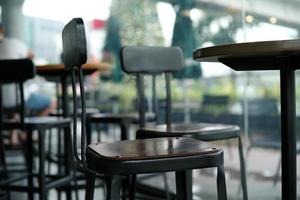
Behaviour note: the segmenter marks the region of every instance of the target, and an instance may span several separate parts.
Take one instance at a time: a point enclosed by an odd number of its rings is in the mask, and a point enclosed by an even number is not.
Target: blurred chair
[[[124,47],[121,52],[121,65],[123,70],[129,74],[137,76],[138,82],[138,94],[140,101],[140,124],[141,128],[137,131],[137,138],[141,138],[143,139],[148,138],[171,137],[181,137],[183,136],[195,138],[204,141],[212,141],[236,138],[239,142],[240,167],[241,169],[241,180],[244,200],[248,200],[247,190],[244,161],[242,139],[240,134],[240,130],[238,126],[221,124],[197,123],[172,123],[171,120],[172,115],[171,114],[172,109],[171,106],[171,77],[172,73],[183,68],[183,61],[181,49],[177,48],[159,47]],[[166,90],[165,124],[155,125],[146,125],[145,114],[145,106],[144,83],[143,79],[145,75],[152,75],[163,74],[165,75]]]
[[[76,89],[76,75],[79,79],[81,103],[83,110],[82,114],[81,141],[81,154],[78,156],[77,147],[76,124],[77,114],[75,111],[73,117],[74,122],[73,145],[74,155],[78,164],[82,165],[87,173],[86,196],[86,200],[93,199],[95,179],[95,174],[104,174],[107,188],[107,199],[120,199],[120,185],[118,179],[119,175],[126,175],[144,173],[150,173],[172,171],[176,171],[177,200],[191,200],[192,198],[190,179],[189,173],[192,168],[217,167],[218,171],[217,183],[218,187],[218,197],[223,200],[227,199],[225,178],[223,168],[223,153],[221,149],[217,148],[210,144],[189,138],[166,138],[131,140],[108,143],[102,143],[90,144],[86,149],[86,123],[85,102],[82,72],[81,66],[85,63],[87,57],[84,25],[82,19],[76,18],[68,23],[64,28],[62,36],[63,41],[64,61],[65,67],[72,75],[72,86],[73,92],[74,110],[77,111],[78,102],[76,98],[77,94]],[[177,56],[176,50],[172,55]],[[177,68],[170,68],[168,70],[174,70]],[[132,195],[129,199],[134,199]]]
[[[279,109],[278,104],[278,100],[274,98],[260,98],[256,99],[252,99],[248,101],[248,116],[249,122],[248,120],[249,132],[249,141],[250,143],[247,152],[246,157],[248,158],[252,149],[255,148],[271,149],[276,150],[281,150],[281,121]],[[281,157],[280,155],[274,178],[273,185],[275,186],[278,181],[281,163]],[[296,149],[297,153],[300,153],[300,143],[298,140]]]
[[[20,59],[18,60],[0,60],[0,97],[2,97],[2,85],[8,83],[14,83],[18,84],[20,99],[20,109],[19,111],[20,119],[4,120],[2,114],[2,101],[0,101],[0,134],[1,136],[4,130],[12,130],[16,129],[23,130],[26,134],[25,149],[27,174],[16,177],[8,177],[0,182],[0,190],[23,192],[28,192],[28,199],[33,199],[35,193],[39,193],[39,199],[46,199],[49,189],[56,188],[63,186],[70,185],[73,180],[73,175],[71,174],[72,166],[72,161],[70,145],[71,138],[71,132],[70,128],[71,124],[71,120],[62,118],[52,117],[26,117],[25,111],[24,92],[23,83],[27,80],[35,76],[35,67],[30,59]],[[45,157],[46,155],[45,150],[46,148],[45,141],[46,130],[53,129],[51,128],[64,129],[64,144],[65,160],[64,165],[65,173],[62,174],[52,175],[45,174]],[[34,167],[34,151],[33,134],[36,130],[38,134],[38,158],[39,162],[38,171],[36,174]],[[27,180],[27,186],[22,186],[16,183],[23,179]],[[67,199],[71,199],[71,191],[67,189]],[[3,149],[1,149],[1,158],[5,161]],[[37,178],[37,184],[35,184],[34,178]]]

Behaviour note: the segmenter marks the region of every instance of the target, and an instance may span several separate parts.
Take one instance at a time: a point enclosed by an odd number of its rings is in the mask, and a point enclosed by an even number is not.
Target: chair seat
[[[86,155],[87,159],[87,163],[89,168],[99,173],[125,174],[134,173],[148,173],[179,170],[183,169],[196,167],[197,168],[203,165],[206,167],[211,166],[216,166],[216,163],[223,163],[222,154],[222,150],[211,144],[190,138],[173,137],[169,138],[157,138],[133,140],[120,141],[112,143],[89,144]]]
[[[113,123],[117,123],[128,122],[133,123],[138,122],[139,118],[139,115],[140,114],[132,112],[134,113],[120,113],[116,114],[108,113],[101,113],[93,114],[89,116],[89,121],[92,122],[98,122]],[[153,121],[155,118],[155,114],[150,112],[146,114],[146,120],[149,121]]]
[[[197,139],[205,141],[220,140],[222,139],[235,138],[239,136],[239,130],[240,130],[238,126],[222,124],[199,123],[174,123],[168,128],[166,124],[152,126],[148,126],[144,128],[139,129],[137,132],[137,138],[142,138],[165,137],[171,137],[190,136]]]
[[[88,115],[95,114],[99,113],[99,109],[95,108],[86,108],[86,114]],[[55,117],[63,116],[63,110],[61,109],[57,110],[59,111],[54,111],[50,113],[50,116],[57,116]],[[80,116],[82,112],[82,111],[79,107],[78,112],[78,117],[80,117]],[[72,113],[70,113],[70,116],[72,116]]]
[[[49,128],[57,128],[69,126],[71,122],[71,119],[67,118],[57,117],[50,117],[46,116],[48,117],[26,117],[24,121],[24,127],[22,127],[22,125],[19,120],[7,120],[3,122],[3,128],[4,130],[13,129],[30,129]]]

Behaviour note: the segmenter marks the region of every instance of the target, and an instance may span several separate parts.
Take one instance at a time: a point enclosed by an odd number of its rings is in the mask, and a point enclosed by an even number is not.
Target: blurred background
[[[279,72],[275,71],[253,72],[236,72],[221,64],[215,63],[197,63],[192,60],[192,51],[198,48],[223,44],[267,40],[299,39],[300,23],[300,0],[163,0],[9,0],[0,0],[0,20],[5,28],[7,37],[17,38],[25,43],[34,54],[34,63],[38,65],[61,63],[62,50],[61,35],[63,26],[74,17],[83,17],[87,31],[89,62],[100,62],[109,63],[110,70],[96,73],[86,78],[86,87],[89,106],[98,107],[102,112],[114,112],[133,111],[136,107],[135,79],[122,73],[119,62],[119,50],[122,45],[180,46],[184,52],[185,62],[185,69],[175,75],[172,83],[173,109],[172,121],[197,121],[236,124],[240,126],[244,135],[249,181],[250,199],[280,199],[281,188],[279,167],[280,153],[278,146],[280,142],[280,91]],[[238,177],[238,156],[235,150],[237,144],[233,141],[229,144],[223,144],[227,154],[225,165],[230,172],[228,176],[235,181],[229,183],[229,193],[233,200],[240,198],[241,194],[236,191],[239,184]],[[296,82],[297,122],[300,118],[300,93],[299,72],[296,72]],[[204,185],[195,189],[200,195],[214,195],[210,188]],[[159,106],[164,106],[164,94],[158,86],[157,90]],[[54,97],[53,88],[49,82],[49,88],[41,88]],[[146,92],[150,99],[152,94],[151,87],[151,78],[147,83],[150,88]],[[203,180],[214,183],[211,179],[204,177],[212,174],[203,171],[204,176]],[[297,123],[297,136],[300,132],[299,122]],[[159,78],[159,86],[165,84]],[[272,145],[264,143],[272,140]],[[149,100],[149,109],[153,106]]]

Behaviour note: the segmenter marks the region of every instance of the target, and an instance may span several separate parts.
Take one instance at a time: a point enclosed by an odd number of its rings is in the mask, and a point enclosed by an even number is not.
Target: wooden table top
[[[44,76],[50,75],[57,76],[61,75],[65,72],[65,68],[63,64],[50,64],[46,65],[40,65],[36,66],[36,67],[37,74]],[[95,72],[96,71],[104,71],[110,69],[110,64],[108,63],[104,63],[98,62],[100,63],[88,63],[83,65],[83,70],[84,74],[91,74]]]
[[[225,45],[215,46],[204,48],[197,49],[193,53],[193,59],[197,61],[204,62],[220,62],[230,67],[235,70],[279,70],[285,67],[289,66],[295,69],[300,69],[299,60],[300,62],[300,38],[295,40],[288,40],[268,41],[258,42],[240,43]]]

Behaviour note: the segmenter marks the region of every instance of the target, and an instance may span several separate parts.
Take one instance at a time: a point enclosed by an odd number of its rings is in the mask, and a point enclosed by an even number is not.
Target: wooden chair
[[[7,178],[4,180],[0,181],[0,190],[23,192],[28,192],[28,199],[33,199],[35,193],[39,193],[39,199],[46,199],[48,191],[51,189],[60,187],[70,185],[73,180],[73,175],[71,174],[72,162],[70,143],[71,139],[71,132],[70,128],[71,124],[71,120],[69,119],[53,117],[26,117],[25,111],[24,92],[23,83],[27,80],[35,76],[35,67],[30,59],[22,59],[18,60],[0,60],[0,97],[2,97],[2,85],[8,83],[15,83],[19,85],[20,101],[20,112],[19,110],[20,120],[4,120],[2,114],[2,101],[0,101],[0,136],[3,130],[10,130],[19,129],[26,132],[26,140],[25,151],[27,166],[27,174],[20,177]],[[65,154],[64,161],[64,165],[65,173],[52,176],[45,173],[45,148],[46,150],[45,140],[46,130],[52,129],[50,128],[64,129],[64,150]],[[34,154],[33,132],[38,131],[38,160],[39,158],[38,172],[36,173],[33,166],[34,160],[33,156]],[[23,179],[27,179],[27,186],[21,186],[16,183]],[[67,190],[67,199],[71,199],[71,190]],[[34,178],[37,178],[38,185],[34,184]],[[0,155],[5,155],[2,151]]]
[[[218,171],[217,179],[218,193],[219,199],[227,199],[225,179],[223,165],[223,154],[222,150],[208,143],[190,138],[171,137],[112,142],[114,143],[103,143],[91,144],[86,147],[86,125],[85,102],[82,72],[81,66],[85,63],[87,57],[84,25],[82,19],[76,18],[68,23],[64,28],[62,36],[63,41],[64,61],[65,66],[72,76],[74,110],[77,111],[78,102],[76,98],[77,94],[76,87],[76,76],[79,80],[81,102],[83,110],[82,115],[81,140],[81,154],[78,155],[76,143],[77,142],[76,133],[76,119],[77,113],[74,112],[73,119],[74,117],[73,150],[76,161],[82,165],[87,170],[86,200],[93,199],[95,178],[95,174],[104,174],[107,188],[107,199],[120,199],[120,185],[118,179],[119,175],[125,175],[145,173],[152,173],[172,171],[176,171],[177,199],[188,200],[192,199],[192,192],[191,177],[187,175],[193,169],[211,167],[217,167]]]
[[[128,46],[121,49],[121,67],[125,72],[136,76],[138,81],[138,93],[140,101],[140,108],[139,108],[141,128],[137,132],[137,138],[143,139],[147,138],[170,137],[180,137],[184,136],[191,137],[204,141],[212,141],[237,138],[239,142],[239,149],[241,173],[241,178],[244,200],[248,199],[246,182],[245,169],[242,141],[240,134],[240,130],[238,126],[221,124],[201,123],[171,123],[171,77],[172,73],[183,68],[183,60],[181,48],[171,47],[152,47]],[[145,119],[145,111],[144,79],[143,81],[145,75],[155,75],[157,74],[165,74],[166,92],[166,97],[165,124],[146,126]]]

